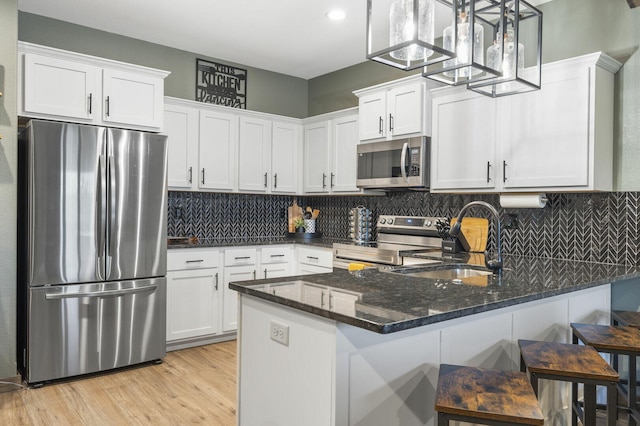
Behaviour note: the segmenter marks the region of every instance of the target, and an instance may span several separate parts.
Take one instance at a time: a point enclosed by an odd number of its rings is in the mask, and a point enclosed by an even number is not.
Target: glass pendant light
[[[434,5],[433,0],[396,0],[391,4],[389,15],[390,30],[389,35],[389,45],[394,46],[406,42],[412,41],[415,37],[429,44],[433,44],[434,40]],[[409,46],[392,51],[390,54],[393,58],[406,61],[424,60],[433,54],[433,50],[428,49],[425,47],[414,43]],[[418,1],[418,16],[415,20],[414,13],[414,1]],[[417,30],[415,23],[418,23]]]
[[[388,65],[407,71],[424,67],[430,62],[434,51],[443,52],[442,48],[434,45],[435,33],[435,2],[440,0],[367,0],[367,58]],[[446,54],[445,59],[452,58],[453,54]]]
[[[493,97],[499,97],[541,89],[541,75],[542,13],[524,0],[506,0],[504,11],[494,25],[494,44],[487,49],[487,67],[496,70],[500,75],[480,81],[475,81],[468,84],[468,89]],[[525,44],[527,45],[529,68],[525,69]],[[526,43],[522,43],[523,38]]]
[[[463,0],[463,4],[457,18],[457,41],[454,26],[447,26],[443,32],[443,48],[447,50],[455,51],[457,56],[444,62],[444,68],[455,67],[452,70],[443,72],[447,77],[456,77],[456,75],[467,78],[482,72],[482,70],[468,66],[460,68],[455,68],[459,64],[467,63],[471,62],[472,58],[471,54],[473,49],[473,58],[476,63],[484,65],[484,31],[481,25],[469,22]]]

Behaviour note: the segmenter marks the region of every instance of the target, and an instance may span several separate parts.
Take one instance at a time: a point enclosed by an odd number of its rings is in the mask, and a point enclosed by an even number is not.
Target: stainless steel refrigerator
[[[166,136],[133,131],[67,123],[32,120],[21,133],[19,140],[19,272],[18,365],[25,380],[31,384],[161,359],[166,353],[166,216],[167,186]]]

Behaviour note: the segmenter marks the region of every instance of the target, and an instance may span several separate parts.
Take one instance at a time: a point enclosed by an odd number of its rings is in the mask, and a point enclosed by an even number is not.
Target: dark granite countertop
[[[640,268],[630,266],[527,257],[505,256],[505,270],[501,277],[494,276],[482,277],[474,285],[454,283],[450,280],[413,277],[395,273],[385,272],[384,268],[350,272],[335,268],[333,273],[231,283],[229,288],[269,301],[379,333],[390,333],[492,310],[623,280],[640,277]],[[319,289],[332,292],[336,298],[356,299],[354,308],[353,303],[335,303],[330,309],[322,305],[321,298],[314,301],[313,292],[318,293]]]
[[[289,238],[284,236],[280,237],[275,236],[273,237],[267,237],[252,239],[227,239],[223,238],[217,239],[199,239],[196,243],[182,244],[168,244],[167,249],[173,249],[196,248],[217,248],[250,246],[289,244],[300,244],[319,247],[332,248],[333,242],[345,242],[349,241],[345,239],[329,238],[324,237],[315,239],[305,239]]]

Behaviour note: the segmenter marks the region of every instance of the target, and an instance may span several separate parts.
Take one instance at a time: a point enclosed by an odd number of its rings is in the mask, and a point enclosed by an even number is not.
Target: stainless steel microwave
[[[357,149],[357,186],[363,188],[388,189],[415,188],[429,188],[429,155],[430,139],[426,137],[415,137],[391,141],[358,144]]]

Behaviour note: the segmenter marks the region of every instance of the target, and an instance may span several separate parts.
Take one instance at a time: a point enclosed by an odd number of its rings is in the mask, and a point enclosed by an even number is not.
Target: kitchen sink
[[[487,269],[478,266],[463,264],[440,264],[435,265],[416,267],[409,267],[391,268],[387,271],[413,277],[433,279],[449,281],[453,283],[486,286],[490,282],[493,272]]]

